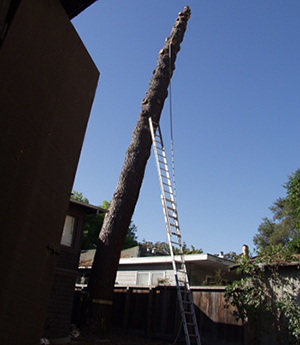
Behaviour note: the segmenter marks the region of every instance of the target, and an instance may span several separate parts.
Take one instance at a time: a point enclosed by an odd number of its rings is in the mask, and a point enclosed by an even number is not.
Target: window
[[[74,231],[75,229],[76,217],[68,215],[67,214],[65,221],[63,232],[61,240],[61,244],[66,246],[71,247],[73,242]]]
[[[159,280],[160,280],[164,279],[165,275],[166,274],[162,271],[157,271],[155,272],[137,272],[137,285],[152,286],[150,285],[154,286],[158,285]]]
[[[137,285],[149,285],[149,280],[150,272],[137,272]]]
[[[158,282],[163,280],[164,278],[164,272],[152,272],[151,279],[151,285],[158,285]]]

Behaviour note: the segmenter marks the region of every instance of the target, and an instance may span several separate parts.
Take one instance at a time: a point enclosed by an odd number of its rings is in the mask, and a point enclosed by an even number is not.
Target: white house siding
[[[149,256],[145,257],[121,257],[120,260],[115,283],[116,286],[145,286],[168,285],[172,286],[176,285],[173,269],[172,261],[170,256]],[[185,256],[186,265],[189,277],[190,285],[193,286],[202,285],[203,282],[208,279],[212,279],[216,274],[216,270],[221,270],[225,280],[230,280],[227,275],[237,276],[235,273],[228,273],[228,268],[235,263],[207,254],[193,254]],[[80,260],[80,274],[81,278],[78,282],[80,286],[84,286],[87,282],[84,276],[84,271],[89,271],[92,263],[95,250],[90,250],[82,252]],[[180,273],[178,273],[178,279],[183,278]],[[180,270],[179,263],[177,268]],[[82,270],[85,266],[86,270]],[[86,273],[86,277],[90,274]],[[175,259],[180,259],[175,256]]]
[[[273,289],[276,294],[280,297],[282,297],[284,292],[288,293],[295,298],[298,303],[300,303],[300,272],[299,265],[294,264],[289,266],[278,267],[279,278],[283,279],[283,281],[279,286],[273,283],[272,280],[269,280],[270,285]],[[266,271],[267,278],[268,277],[270,276],[270,272]]]
[[[173,270],[143,270],[141,269],[136,271],[118,271],[117,273],[115,285],[124,286],[133,286],[137,285],[148,286],[155,286],[159,284],[158,280],[161,281],[160,284],[172,285],[176,285]]]
[[[170,270],[166,271],[165,280],[166,278],[166,285],[176,285],[174,274],[173,270]]]
[[[137,272],[135,271],[118,271],[116,277],[115,285],[125,286],[129,286],[136,285],[137,276]]]

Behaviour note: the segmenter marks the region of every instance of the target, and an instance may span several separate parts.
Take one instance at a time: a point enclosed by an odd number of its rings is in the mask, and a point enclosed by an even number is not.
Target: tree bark
[[[170,36],[166,38],[164,46],[159,53],[158,60],[145,97],[142,102],[141,109],[137,123],[133,133],[131,142],[127,150],[125,160],[117,186],[112,199],[109,211],[106,215],[99,237],[97,249],[92,268],[88,287],[91,303],[88,309],[87,318],[88,326],[102,333],[109,331],[115,280],[118,267],[121,249],[137,202],[147,162],[150,155],[152,143],[148,120],[150,116],[155,123],[159,123],[161,113],[168,94],[168,88],[175,65],[176,55],[180,49],[180,45],[183,39],[190,13],[189,7],[185,7],[179,14],[173,27]],[[171,47],[171,62],[169,56],[169,47]]]

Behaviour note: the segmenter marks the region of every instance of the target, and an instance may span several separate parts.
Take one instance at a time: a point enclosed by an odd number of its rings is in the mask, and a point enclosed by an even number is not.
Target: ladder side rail
[[[193,302],[189,284],[188,276],[185,262],[178,219],[177,209],[173,192],[172,185],[168,168],[167,160],[163,144],[162,135],[158,123],[155,132],[151,117],[149,119],[149,125],[153,144],[161,191],[161,198],[166,227],[174,274],[177,288],[177,292],[184,331],[185,339],[187,345],[191,345],[190,337],[196,339],[197,345],[201,345],[201,344]],[[172,243],[176,243],[179,248],[179,255],[175,255],[180,258],[180,260],[176,260]],[[176,242],[174,242],[172,236],[176,236]],[[193,327],[194,333],[192,333],[189,327]],[[180,264],[180,269],[177,268],[177,264]],[[181,274],[180,279],[178,276],[179,272]],[[172,228],[176,228],[173,233]],[[187,306],[191,309],[186,310]],[[184,302],[183,298],[182,294],[184,294]],[[158,155],[158,149],[160,152]],[[190,322],[190,316],[192,319]],[[163,171],[165,175],[162,174]],[[166,196],[167,193],[168,199]]]
[[[174,257],[174,251],[171,243],[172,241],[172,234],[173,236],[177,236],[177,240],[179,244],[181,252],[182,250],[182,246],[180,236],[179,225],[177,211],[174,197],[172,188],[171,181],[166,158],[165,152],[163,149],[164,163],[164,169],[168,183],[167,184],[167,189],[169,190],[165,190],[163,187],[161,195],[164,213],[165,218],[167,226],[167,230],[169,242],[170,250],[173,254],[172,254]],[[176,235],[172,231],[171,226],[170,217],[172,218],[176,231]],[[170,202],[170,206],[168,206],[167,201],[166,194],[167,192]],[[170,212],[172,213],[170,216]]]
[[[174,252],[172,244],[171,231],[171,226],[168,211],[167,203],[165,193],[167,193],[171,204],[176,210],[175,202],[172,190],[172,185],[168,182],[168,191],[165,190],[161,172],[161,164],[162,164],[168,180],[170,181],[170,177],[165,153],[163,147],[163,142],[161,132],[158,124],[156,130],[158,131],[159,141],[160,145],[161,143],[161,148],[163,161],[160,162],[157,151],[157,144],[158,140],[156,140],[153,124],[151,118],[149,118],[150,131],[151,133],[155,156],[160,185],[161,191],[161,198],[166,227],[168,240],[170,251],[173,269],[175,276],[175,280],[178,279],[177,272],[177,268],[175,260]],[[178,234],[178,220],[174,218],[174,223],[176,227]]]
[[[160,165],[157,150],[157,143],[155,137],[155,133],[151,117],[149,119],[150,131],[154,148],[156,163],[159,178],[161,193],[161,198],[163,209],[166,227],[167,227],[167,233],[170,250],[173,266],[174,272],[176,271],[176,267],[174,265],[174,254],[172,246],[170,245],[171,241],[170,235],[171,231],[171,229],[167,213],[166,203],[164,193],[164,187],[162,177],[161,178]],[[161,139],[161,134],[159,126],[157,126],[158,131],[159,129],[160,139]],[[172,201],[174,200],[172,194],[170,194],[170,198]],[[160,140],[162,146],[163,148],[163,142]]]
[[[167,232],[171,255],[173,262],[174,258],[174,253],[173,248],[171,244],[172,239],[171,238],[171,226],[169,218],[168,208],[165,193],[168,193],[168,195],[171,205],[174,205],[174,210],[176,207],[172,189],[172,185],[170,183],[170,177],[165,152],[163,148],[163,142],[161,133],[159,125],[156,129],[158,133],[161,145],[161,149],[162,153],[161,156],[163,159],[163,161],[159,161],[157,150],[157,141],[155,138],[155,134],[153,125],[151,117],[149,121],[154,149],[156,161],[157,168],[159,177],[161,192],[161,197],[164,215],[166,227],[167,227]],[[164,169],[168,183],[166,184],[168,190],[165,190],[164,183],[161,172],[161,167],[160,163],[164,165],[163,169]],[[177,218],[173,220],[177,228],[179,226]],[[177,271],[176,268],[173,269]]]

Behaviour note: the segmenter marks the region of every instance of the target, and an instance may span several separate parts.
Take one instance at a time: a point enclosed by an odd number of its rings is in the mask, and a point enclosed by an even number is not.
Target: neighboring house
[[[151,253],[147,252],[143,254],[145,256],[138,256],[143,250],[138,246],[125,251],[122,251],[115,283],[116,286],[145,286],[168,285],[176,285],[172,265],[171,256],[167,255],[160,256],[156,254],[149,256]],[[191,286],[212,285],[217,283],[225,285],[236,278],[235,272],[229,272],[229,268],[236,263],[229,260],[216,256],[208,254],[186,254],[185,260]],[[93,259],[96,249],[90,250],[82,251],[80,258],[79,269],[79,278],[76,286],[79,288],[85,287],[88,281],[89,273],[92,266]]]
[[[264,267],[263,272],[264,270],[265,279],[269,281],[270,286],[272,286],[274,291],[280,296],[285,292],[290,293],[296,300],[300,305],[300,254],[294,254],[295,261],[286,261],[279,260],[278,262],[274,261],[273,263],[269,264],[258,264]],[[285,284],[274,285],[270,278],[271,274],[270,268],[274,269]],[[240,264],[235,264],[229,268],[231,272],[236,271]],[[255,257],[251,259],[254,263],[258,259]]]
[[[300,304],[300,254],[294,254],[295,261],[284,261],[280,259],[269,264],[258,263],[257,257],[251,259],[261,270],[266,288],[264,289],[268,290],[267,295],[274,300],[283,298],[286,302],[287,300],[283,293],[288,293],[292,298],[292,305]],[[277,326],[280,330],[279,334],[274,325],[274,319],[266,312],[260,315],[257,315],[253,318],[250,316],[247,322],[249,344],[260,341],[263,345],[281,345],[283,340],[287,344],[288,334],[285,328],[286,324],[279,324],[284,319],[280,318],[276,322],[280,322]],[[239,267],[238,263],[230,268],[231,271],[235,271]],[[288,310],[289,317],[291,320],[293,314]],[[242,278],[240,274],[238,278]]]
[[[71,322],[74,294],[74,289],[78,273],[78,265],[81,247],[85,216],[92,217],[108,211],[92,205],[71,199],[69,203],[68,213],[66,217],[63,231],[61,239],[60,251],[55,271],[47,313],[44,335],[43,336],[53,341],[61,343],[70,341],[69,334]]]
[[[285,291],[291,294],[295,299],[300,306],[300,255],[296,254],[295,256],[297,260],[297,261],[290,262],[278,267],[278,272],[281,276],[283,279],[287,279],[289,282],[288,286],[286,287]],[[284,291],[282,287],[280,287],[278,292],[281,296],[283,292]]]

